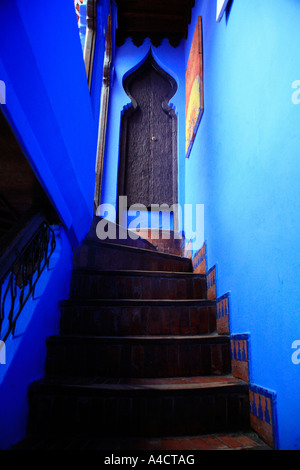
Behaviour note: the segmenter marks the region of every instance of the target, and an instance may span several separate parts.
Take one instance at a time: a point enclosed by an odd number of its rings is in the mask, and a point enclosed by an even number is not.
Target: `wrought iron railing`
[[[36,285],[41,275],[45,268],[49,269],[49,265],[50,259],[56,247],[55,234],[51,227],[48,224],[42,214],[37,214],[26,226],[16,238],[0,260],[0,338],[4,344],[10,334],[15,335],[16,323],[27,301],[34,296]]]

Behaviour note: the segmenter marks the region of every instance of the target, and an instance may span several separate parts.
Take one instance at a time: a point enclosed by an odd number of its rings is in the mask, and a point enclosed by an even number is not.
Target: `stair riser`
[[[146,342],[140,342],[130,343],[126,341],[112,344],[85,342],[70,344],[49,344],[46,370],[48,375],[59,376],[88,377],[129,377],[138,378],[198,376],[227,374],[231,372],[230,357],[230,344],[188,344],[175,341],[168,342],[159,340],[158,344]]]
[[[98,246],[91,244],[84,244],[76,250],[74,257],[74,265],[77,267],[90,268],[94,268],[106,270],[125,270],[129,268],[133,270],[162,271],[183,272],[192,272],[192,265],[190,260],[183,258],[169,257],[156,252],[147,251],[131,250],[124,248],[115,247],[114,245],[108,246],[102,245]]]
[[[190,307],[163,306],[153,307],[142,306],[132,307],[121,306],[95,307],[90,307],[70,305],[65,305],[61,307],[61,330],[62,334],[112,336],[137,335],[196,335],[209,334],[215,332],[216,328],[216,306]]]
[[[137,395],[120,394],[115,396],[113,392],[94,397],[73,395],[55,395],[35,394],[30,397],[30,408],[29,431],[33,434],[47,433],[56,435],[81,436],[89,435],[94,437],[101,436],[109,437],[113,436],[124,437],[134,436],[151,437],[205,434],[220,432],[235,432],[249,429],[249,401],[247,393],[221,391],[217,393],[199,394],[191,394],[183,392],[177,395],[167,394],[153,396]]]
[[[154,276],[149,277],[145,276],[123,275],[102,275],[74,273],[72,278],[71,297],[78,299],[149,299],[183,300],[194,299],[206,299],[206,279],[196,275],[188,279],[181,277],[174,277],[174,278]]]

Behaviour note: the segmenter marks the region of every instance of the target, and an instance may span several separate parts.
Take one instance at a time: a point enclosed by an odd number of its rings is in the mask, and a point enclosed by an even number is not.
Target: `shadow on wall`
[[[229,0],[228,4],[227,5],[225,13],[226,17],[226,24],[228,23],[230,16],[232,7],[234,0]]]

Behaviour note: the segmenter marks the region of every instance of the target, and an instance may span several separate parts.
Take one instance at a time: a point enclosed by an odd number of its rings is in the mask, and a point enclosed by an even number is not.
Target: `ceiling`
[[[127,38],[132,38],[133,42],[136,46],[140,46],[144,42],[145,38],[150,38],[152,43],[156,47],[160,45],[163,39],[167,38],[173,47],[177,47],[182,39],[186,39],[191,18],[192,9],[196,0],[116,0],[118,11],[117,46],[122,46]]]

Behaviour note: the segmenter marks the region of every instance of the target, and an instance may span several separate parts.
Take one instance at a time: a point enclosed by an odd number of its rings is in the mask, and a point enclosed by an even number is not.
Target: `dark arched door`
[[[148,208],[153,204],[166,204],[170,206],[177,203],[177,173],[177,118],[175,112],[169,105],[170,100],[177,90],[177,85],[174,79],[159,67],[150,53],[146,60],[139,69],[130,75],[124,82],[124,87],[132,102],[131,107],[125,111],[122,117],[120,155],[118,191],[119,196],[127,196],[128,207],[134,204],[142,204]]]

